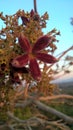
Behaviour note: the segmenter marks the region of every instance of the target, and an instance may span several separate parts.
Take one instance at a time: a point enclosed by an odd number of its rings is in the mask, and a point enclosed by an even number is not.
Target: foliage
[[[14,60],[15,59],[19,56],[26,54],[26,49],[24,48],[28,48],[29,51],[29,49],[27,45],[28,44],[27,40],[28,39],[30,44],[32,48],[34,47],[38,39],[39,39],[44,36],[43,29],[44,28],[46,28],[47,21],[49,18],[49,16],[46,11],[41,17],[36,11],[32,10],[30,12],[26,12],[23,10],[18,10],[15,14],[11,15],[5,15],[5,17],[2,11],[0,14],[0,18],[3,22],[5,27],[0,30],[0,119],[5,120],[3,121],[7,120],[9,124],[10,123],[15,124],[15,122],[16,121],[17,126],[18,124],[22,127],[21,123],[20,123],[18,122],[23,122],[25,121],[21,121],[24,120],[28,119],[27,121],[26,122],[32,122],[32,123],[29,124],[35,124],[33,122],[33,119],[30,119],[29,118],[36,114],[35,113],[35,112],[39,113],[38,109],[37,111],[36,109],[36,105],[30,106],[30,108],[26,105],[25,105],[26,107],[24,112],[24,106],[23,109],[15,107],[17,103],[21,103],[24,104],[24,102],[25,99],[31,99],[32,101],[32,96],[35,101],[37,100],[35,99],[39,99],[40,96],[48,96],[46,95],[52,96],[53,94],[57,94],[58,92],[57,86],[50,84],[50,82],[52,79],[52,75],[56,73],[58,69],[59,67],[57,63],[57,70],[53,70],[54,61],[53,59],[55,50],[57,49],[57,46],[54,44],[59,41],[56,38],[57,35],[60,35],[60,31],[59,33],[56,29],[54,29],[50,31],[45,35],[48,37],[50,37],[50,40],[45,49],[41,52],[47,54],[52,57],[52,59],[50,59],[52,64],[51,65],[41,62],[46,60],[39,60],[37,61],[40,67],[41,75],[41,80],[38,80],[34,79],[34,75],[33,77],[30,72],[29,63],[22,67],[17,67],[12,64]],[[23,40],[22,37],[20,42],[19,43],[19,38],[22,33],[25,37],[24,39],[25,45],[26,46],[22,48],[23,44]],[[70,49],[66,51],[61,55],[57,58],[56,62],[58,62],[63,55],[70,50],[73,49],[73,47],[70,48]],[[51,126],[51,128],[49,124],[47,129],[49,128],[54,129],[53,125],[56,126],[54,125],[58,126],[58,124],[54,123]],[[19,63],[23,63],[25,59],[21,58]],[[7,114],[8,111],[14,113],[14,116],[9,113]],[[35,64],[30,68],[34,67],[34,71],[36,69]],[[34,112],[31,110],[33,106],[35,107]],[[11,121],[8,119],[13,118],[15,121],[12,120]],[[44,59],[46,57],[41,57],[41,59]],[[39,45],[35,50],[37,49],[38,51]],[[25,104],[27,104],[28,103],[29,105],[28,100]],[[9,126],[10,128],[15,126]],[[42,47],[43,46],[41,42],[40,41]],[[21,42],[22,44],[20,48],[20,46]],[[36,121],[37,125],[39,121],[38,122]],[[73,64],[73,63],[71,64],[72,66]],[[36,120],[35,118],[34,122]],[[45,121],[43,120],[42,120],[43,122]],[[63,127],[62,130],[64,130]],[[24,115],[26,116],[21,116]],[[26,123],[27,124],[28,126],[28,123]],[[23,51],[24,49],[24,53]]]
[[[42,29],[46,27],[46,20],[48,20],[49,15],[48,17],[47,11],[44,15],[40,16],[32,10],[30,11],[32,12],[26,12],[23,10],[18,10],[14,15],[10,16],[6,15],[4,17],[3,13],[0,13],[0,19],[4,22],[5,26],[0,32],[0,76],[1,88],[7,89],[8,88],[8,91],[10,91],[10,88],[11,90],[14,83],[20,83],[21,85],[21,79],[23,80],[25,79],[29,84],[29,86],[31,82],[35,80],[31,77],[30,73],[26,72],[28,71],[24,69],[26,68],[16,68],[11,65],[12,60],[17,56],[22,55],[20,54],[24,54],[23,53],[18,43],[19,42],[18,39],[21,32],[28,38],[32,46],[34,46],[33,45],[39,37],[43,35]],[[50,53],[54,53],[56,46],[54,43],[56,40],[56,35],[60,34],[55,30],[55,29],[46,34],[51,37],[52,40],[49,45],[49,49],[43,51],[45,51]],[[49,79],[48,74],[46,75],[43,74],[45,72],[43,67],[42,75],[43,79],[42,77],[41,83],[36,83],[38,84],[38,88],[40,88],[40,84],[41,84],[44,86],[43,84],[43,80],[45,80],[45,87],[46,85],[48,89],[47,83],[46,81],[50,80],[50,77]],[[43,62],[38,63],[41,65],[42,63]],[[4,86],[7,86],[7,88],[6,87]],[[51,91],[52,93],[52,88]]]

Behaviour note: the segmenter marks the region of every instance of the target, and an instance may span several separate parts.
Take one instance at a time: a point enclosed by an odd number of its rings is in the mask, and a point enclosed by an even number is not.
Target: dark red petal
[[[53,63],[57,62],[57,59],[53,56],[49,54],[43,53],[37,53],[36,55],[37,59],[38,59],[46,63]]]
[[[26,25],[29,21],[27,17],[23,16],[21,16],[22,22],[22,24]]]
[[[37,62],[36,59],[30,59],[30,64],[29,62],[30,70],[31,74],[34,79],[36,80],[40,80],[41,78],[41,72]]]
[[[33,53],[35,53],[42,50],[43,49],[48,46],[51,39],[51,37],[46,36],[48,35],[43,35],[45,36],[40,37],[36,42],[32,50]]]
[[[33,8],[30,13],[30,17],[33,17],[35,12],[34,12]]]
[[[27,52],[28,54],[30,52],[31,48],[30,43],[27,38],[26,38],[24,34],[21,33],[19,37],[19,43],[23,51]]]
[[[29,58],[28,55],[21,55],[23,56],[19,56],[15,58],[12,62],[12,66],[19,68],[21,68],[25,66],[28,62]]]

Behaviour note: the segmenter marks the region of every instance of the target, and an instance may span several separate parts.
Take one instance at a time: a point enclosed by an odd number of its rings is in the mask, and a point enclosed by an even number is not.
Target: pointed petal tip
[[[51,37],[50,37],[46,35],[42,36],[36,41],[36,42],[33,48],[33,52],[35,53],[36,52],[42,51],[41,50],[46,48],[49,44],[51,40]]]
[[[36,58],[39,60],[40,60],[46,63],[52,64],[58,61],[55,57],[49,54],[44,53],[40,53],[40,52],[36,54]]]
[[[27,53],[31,51],[31,48],[30,43],[26,36],[22,33],[20,33],[20,35],[18,39],[19,40],[19,44],[23,51],[27,52]]]
[[[21,16],[22,22],[22,24],[26,25],[29,21],[27,17],[23,16]]]
[[[13,67],[18,67],[19,66],[19,62],[18,61],[14,59],[11,63]]]
[[[30,65],[30,70],[31,74],[34,79],[39,81],[40,79],[41,81],[41,72],[38,64],[36,60],[37,59],[31,59],[30,62],[29,67]]]
[[[17,57],[11,62],[12,66],[19,68],[21,68],[25,66],[28,62],[29,58],[28,59],[28,55],[22,55]]]
[[[33,17],[35,12],[34,12],[33,8],[30,13],[30,16]]]

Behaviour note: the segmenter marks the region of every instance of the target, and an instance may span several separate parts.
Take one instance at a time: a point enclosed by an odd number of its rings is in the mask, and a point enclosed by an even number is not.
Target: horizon
[[[57,83],[55,84],[59,83],[62,83],[73,82],[73,72],[68,73],[70,74],[66,74],[63,72],[60,73],[53,76],[53,81],[52,79],[51,83]]]

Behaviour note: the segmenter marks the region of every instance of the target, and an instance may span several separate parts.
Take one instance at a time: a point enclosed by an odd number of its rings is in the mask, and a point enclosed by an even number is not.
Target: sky
[[[37,4],[37,9],[39,14],[42,15],[47,11],[47,12],[49,15],[49,20],[47,22],[47,26],[44,30],[44,32],[45,34],[50,31],[54,28],[56,28],[59,32],[60,30],[61,36],[59,36],[56,38],[60,41],[57,43],[55,44],[57,44],[57,48],[58,48],[55,55],[56,55],[67,49],[71,46],[73,45],[73,26],[71,26],[70,22],[70,18],[73,17],[73,0],[36,0]],[[19,9],[26,11],[30,11],[29,12],[34,8],[33,0],[0,0],[0,12],[3,12],[6,16],[6,14],[8,15],[12,15],[16,13]],[[2,28],[3,24],[0,20],[0,29]],[[72,52],[73,50],[69,52],[69,55],[73,56],[73,52]]]

